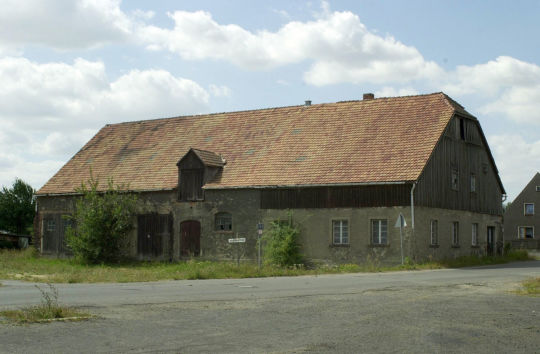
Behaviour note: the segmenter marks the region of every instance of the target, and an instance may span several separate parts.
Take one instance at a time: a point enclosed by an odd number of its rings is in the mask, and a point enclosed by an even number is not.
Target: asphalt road
[[[296,353],[311,352],[370,353],[437,353],[540,353],[540,298],[515,295],[513,291],[524,278],[540,276],[540,260],[489,267],[367,274],[353,274],[253,279],[181,281],[113,284],[57,284],[60,302],[65,305],[81,307],[100,317],[88,321],[17,326],[0,323],[0,353],[112,352],[155,353],[243,353]],[[0,280],[0,308],[5,309],[40,303],[40,294],[32,283]]]

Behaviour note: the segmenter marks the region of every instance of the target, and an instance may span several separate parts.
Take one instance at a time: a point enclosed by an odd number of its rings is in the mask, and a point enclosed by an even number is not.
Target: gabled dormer
[[[178,169],[178,196],[180,201],[200,201],[204,200],[204,192],[202,187],[207,183],[213,180],[216,175],[221,171],[226,162],[220,155],[213,152],[191,148],[177,163]]]

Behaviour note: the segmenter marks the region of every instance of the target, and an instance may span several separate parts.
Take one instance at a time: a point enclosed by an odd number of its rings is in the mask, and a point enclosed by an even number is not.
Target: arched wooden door
[[[200,233],[201,229],[200,222],[193,220],[189,220],[181,223],[180,226],[180,231],[181,235],[180,242],[180,255],[183,257],[191,257],[200,255]]]

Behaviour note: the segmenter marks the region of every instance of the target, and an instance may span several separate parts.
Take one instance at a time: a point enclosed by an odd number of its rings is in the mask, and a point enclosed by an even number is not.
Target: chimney
[[[310,100],[305,100],[305,106],[311,106],[312,101]]]
[[[371,100],[375,98],[373,93],[364,93],[363,96],[363,100]]]

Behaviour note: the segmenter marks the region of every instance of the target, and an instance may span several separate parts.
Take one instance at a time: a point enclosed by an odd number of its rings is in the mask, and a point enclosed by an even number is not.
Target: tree
[[[263,241],[266,241],[264,252],[267,263],[283,266],[290,266],[303,263],[303,258],[300,252],[300,247],[298,243],[298,239],[300,232],[297,226],[293,224],[292,215],[290,214],[287,221],[275,221],[271,223],[268,234],[263,237]]]
[[[128,234],[133,228],[133,218],[135,214],[137,199],[136,195],[122,191],[124,186],[114,186],[112,178],[108,182],[108,189],[104,192],[98,191],[99,182],[92,178],[88,181],[89,189],[83,184],[77,191],[83,195],[75,202],[75,211],[70,218],[73,226],[68,226],[66,233],[66,242],[76,257],[87,263],[116,262],[122,259],[128,244]]]
[[[33,225],[33,221],[35,213],[35,199],[34,197],[35,191],[31,186],[17,177],[11,188],[3,187],[0,193],[0,229],[20,234],[31,234]]]

